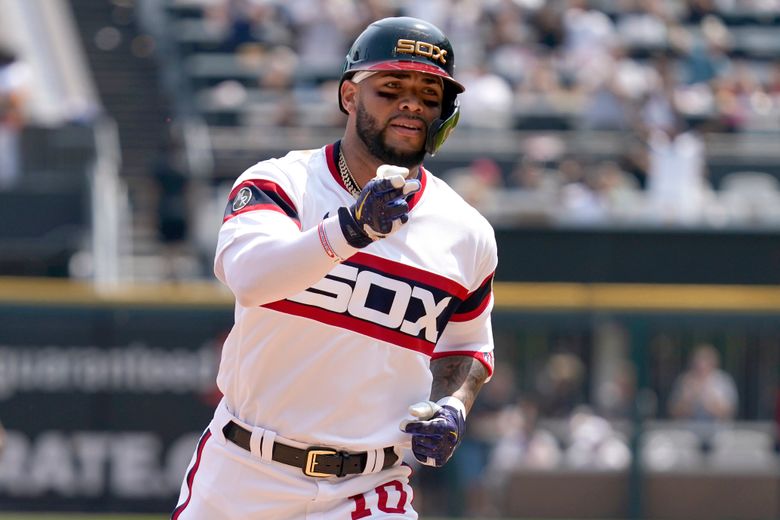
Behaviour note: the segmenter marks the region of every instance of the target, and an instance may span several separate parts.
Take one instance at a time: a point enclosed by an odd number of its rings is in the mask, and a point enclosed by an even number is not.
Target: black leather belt
[[[346,475],[364,473],[368,457],[367,452],[350,452],[335,450],[331,448],[313,446],[306,449],[301,449],[278,442],[274,442],[272,460],[301,469],[305,475],[315,477],[326,477],[337,476],[342,477]],[[231,421],[222,428],[225,438],[247,451],[251,451],[250,444],[251,435],[250,431]],[[384,452],[383,470],[397,463],[398,457],[392,447],[385,447]]]

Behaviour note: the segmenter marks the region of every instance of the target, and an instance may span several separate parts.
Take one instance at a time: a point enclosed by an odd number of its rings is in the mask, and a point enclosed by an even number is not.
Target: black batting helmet
[[[457,95],[464,91],[464,87],[454,79],[455,62],[452,46],[442,31],[432,24],[422,20],[410,17],[392,17],[379,20],[368,26],[357,38],[347,54],[342,73],[340,85],[359,71],[385,71],[408,70],[422,72],[438,76],[444,80],[444,97],[441,117],[431,124],[426,141],[426,151],[433,155],[443,143],[457,124],[459,113]],[[339,88],[339,108],[346,113],[341,97],[341,88]]]

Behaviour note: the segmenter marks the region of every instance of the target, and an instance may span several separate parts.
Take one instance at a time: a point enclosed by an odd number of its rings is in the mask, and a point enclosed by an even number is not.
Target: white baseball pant
[[[411,468],[400,463],[379,472],[324,478],[306,476],[299,468],[264,459],[260,454],[248,451],[225,439],[222,428],[231,419],[222,404],[209,427],[200,439],[183,481],[178,504],[172,515],[172,520],[410,520],[419,518],[412,505],[413,491],[409,483]],[[264,448],[265,453],[272,451]]]

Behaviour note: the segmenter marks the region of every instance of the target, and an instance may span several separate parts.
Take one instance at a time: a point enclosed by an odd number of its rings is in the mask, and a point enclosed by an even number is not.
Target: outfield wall
[[[62,280],[0,279],[0,419],[8,432],[0,464],[0,510],[40,510],[165,512],[172,508],[197,436],[202,432],[219,397],[214,382],[221,344],[232,323],[232,297],[213,284],[144,286],[99,292],[89,285]],[[577,338],[587,363],[599,327],[606,322],[620,325],[627,335],[628,355],[648,372],[653,365],[654,338],[677,331],[687,349],[686,337],[707,337],[723,344],[754,381],[744,388],[751,403],[741,413],[766,422],[766,407],[772,398],[771,385],[776,385],[780,347],[780,289],[770,286],[744,286],[545,283],[499,283],[495,285],[497,357],[517,366],[520,379],[534,369],[534,362],[554,348],[554,338]],[[550,472],[543,475],[519,471],[502,498],[501,508],[512,515],[562,518],[579,509],[581,518],[621,512],[621,517],[663,511],[671,518],[683,518],[694,506],[704,519],[717,501],[700,499],[677,516],[661,507],[687,483],[702,496],[728,496],[717,492],[731,476],[720,477],[719,488],[706,487],[707,472],[675,486],[662,475],[639,475],[635,468],[619,473]],[[763,502],[737,501],[737,512],[780,512],[776,495],[763,493]],[[426,502],[422,493],[418,504],[429,514],[452,514],[447,503],[456,504],[459,491],[456,485],[447,501]],[[588,483],[605,482],[587,508],[577,505]],[[777,473],[768,473],[750,486],[780,488]],[[653,386],[650,376],[640,374],[640,386]],[[741,518],[764,518],[742,514]]]

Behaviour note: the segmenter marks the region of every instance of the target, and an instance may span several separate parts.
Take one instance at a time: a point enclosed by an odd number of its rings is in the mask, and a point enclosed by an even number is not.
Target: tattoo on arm
[[[464,356],[448,356],[431,361],[431,368],[433,375],[433,380],[430,399],[435,401],[450,395],[455,396],[463,402],[467,411],[471,409],[477,395],[488,376],[488,372],[482,363],[476,359]]]

